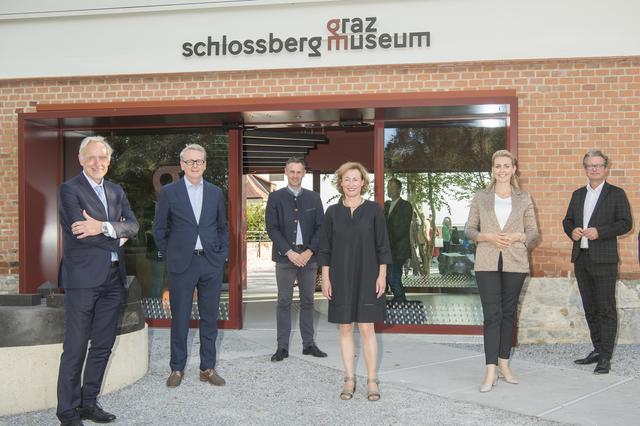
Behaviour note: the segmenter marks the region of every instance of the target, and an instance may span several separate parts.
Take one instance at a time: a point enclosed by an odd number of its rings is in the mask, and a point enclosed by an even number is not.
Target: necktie
[[[107,201],[102,186],[95,186],[95,190],[98,196],[104,207],[106,215],[107,221],[108,219],[108,212]]]
[[[106,197],[102,186],[95,186],[94,188],[96,193],[98,196],[104,207],[104,209],[106,213],[106,220],[108,221],[109,217]],[[117,252],[111,252],[111,260],[113,261],[117,261],[118,257]]]

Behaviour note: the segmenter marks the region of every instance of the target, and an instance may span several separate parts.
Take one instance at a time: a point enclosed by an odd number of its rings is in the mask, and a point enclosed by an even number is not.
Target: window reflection
[[[115,135],[108,138],[114,149],[111,168],[107,177],[123,186],[126,192],[140,225],[139,235],[128,243],[126,248],[127,264],[127,274],[136,276],[142,290],[143,306],[146,318],[161,319],[169,319],[169,276],[153,238],[152,226],[158,193],[163,185],[179,180],[182,176],[179,161],[179,154],[186,144],[196,143],[202,145],[207,151],[206,169],[204,178],[220,187],[228,201],[228,162],[227,151],[228,139],[226,134],[220,130],[208,129],[171,133],[155,134]],[[220,319],[228,319],[228,269],[226,266],[220,306]],[[199,319],[197,304],[194,304],[192,319]]]
[[[482,324],[482,314],[473,271],[475,256],[475,245],[466,239],[464,232],[470,201],[474,193],[489,184],[492,152],[506,147],[506,127],[475,127],[463,122],[439,123],[388,124],[385,130],[385,157],[386,211],[396,196],[390,180],[397,179],[401,184],[400,197],[410,203],[413,212],[409,228],[408,254],[398,265],[402,289],[408,302],[399,304],[399,291],[394,291],[392,283],[388,285],[389,298],[385,322],[389,324]],[[393,223],[393,217],[387,217],[388,225]],[[390,240],[394,231],[390,230]]]

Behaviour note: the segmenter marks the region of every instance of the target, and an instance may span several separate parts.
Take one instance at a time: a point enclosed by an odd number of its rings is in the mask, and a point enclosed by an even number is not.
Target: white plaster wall
[[[640,2],[625,0],[598,1],[594,0],[540,0],[536,2],[521,0],[424,0],[366,1],[357,0],[337,2],[299,2],[292,4],[264,4],[253,7],[213,7],[194,9],[183,7],[168,11],[117,13],[46,17],[35,19],[5,19],[0,22],[0,79],[16,78],[232,70],[245,70],[470,61],[615,56],[635,56],[640,54],[640,26],[636,23],[640,12]],[[323,51],[321,57],[310,57],[304,52],[257,55],[236,55],[185,58],[182,54],[182,43],[200,41],[225,35],[240,40],[262,38],[272,32],[279,37],[323,36],[326,50],[327,21],[333,18],[377,17],[377,32],[430,31],[431,48]]]

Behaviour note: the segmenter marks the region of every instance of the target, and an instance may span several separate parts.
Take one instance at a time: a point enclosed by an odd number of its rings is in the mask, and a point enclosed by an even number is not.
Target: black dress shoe
[[[583,365],[590,364],[598,362],[600,358],[599,353],[594,350],[584,358],[578,359],[577,358],[573,363]]]
[[[271,361],[274,362],[282,361],[283,359],[288,357],[288,350],[283,348],[278,348],[274,355],[271,357]]]
[[[311,355],[315,357],[327,357],[327,354],[322,351],[314,344],[313,344],[309,346],[305,348],[304,348],[302,353],[305,355]]]
[[[114,421],[116,418],[116,416],[103,410],[99,405],[92,405],[79,408],[79,413],[82,419],[86,419],[98,423],[108,423]]]
[[[71,419],[73,420],[61,421],[60,425],[63,426],[82,426],[84,425],[81,419]]]
[[[596,368],[595,366],[594,374],[608,374],[610,370],[611,366],[610,365],[610,361],[607,359],[601,358],[598,362]]]

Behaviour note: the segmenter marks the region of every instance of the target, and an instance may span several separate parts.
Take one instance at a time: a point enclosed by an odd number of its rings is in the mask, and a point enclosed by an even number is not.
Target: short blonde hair
[[[351,170],[357,170],[359,171],[364,182],[364,184],[361,189],[360,195],[366,194],[370,184],[370,179],[368,173],[366,169],[361,163],[357,162],[346,162],[339,167],[335,172],[333,182],[340,194],[344,196],[344,193],[341,185],[343,176],[347,172]]]
[[[514,188],[518,189],[520,188],[518,180],[519,170],[516,157],[509,151],[505,149],[494,152],[492,156],[491,166],[492,168],[496,158],[503,157],[510,158],[512,165],[516,167],[516,172],[511,176],[510,183]],[[497,183],[492,171],[491,176],[491,182],[489,187],[493,187]]]

